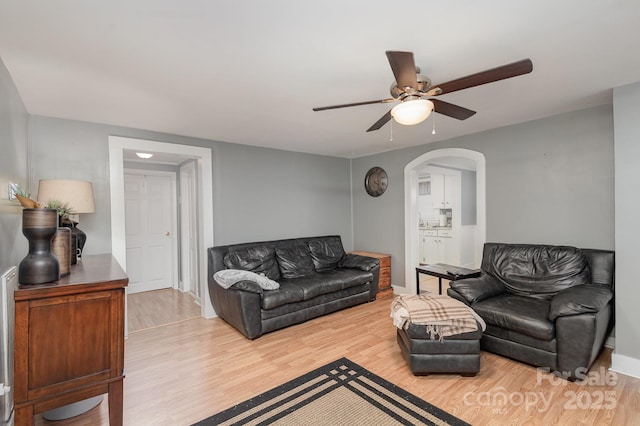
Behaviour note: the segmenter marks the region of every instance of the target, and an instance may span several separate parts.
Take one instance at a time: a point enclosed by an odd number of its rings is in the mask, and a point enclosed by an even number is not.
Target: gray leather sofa
[[[613,326],[614,294],[614,251],[559,246],[488,243],[484,246],[481,276],[452,282],[447,294],[468,304],[487,322],[487,328],[481,340],[482,349],[536,366],[548,368],[571,380],[582,379],[599,353]]]
[[[366,302],[375,300],[378,288],[379,272],[379,259],[345,253],[340,236],[322,236],[220,246],[208,248],[208,284],[211,301],[218,316],[223,319],[250,339],[254,339],[266,333],[342,309]],[[214,278],[214,273],[224,269],[240,269],[262,274],[280,284],[278,290],[265,290],[252,281],[240,281],[225,290]]]

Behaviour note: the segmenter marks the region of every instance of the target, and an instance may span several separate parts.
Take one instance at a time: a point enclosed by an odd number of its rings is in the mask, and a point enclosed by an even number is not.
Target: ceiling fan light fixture
[[[430,100],[424,99],[417,99],[405,101],[397,105],[391,110],[391,114],[395,121],[403,125],[414,125],[420,123],[429,117],[434,108],[434,104]]]
[[[152,155],[154,154],[150,153],[137,152],[136,155],[140,158],[144,159],[148,159],[152,157],[154,156]]]

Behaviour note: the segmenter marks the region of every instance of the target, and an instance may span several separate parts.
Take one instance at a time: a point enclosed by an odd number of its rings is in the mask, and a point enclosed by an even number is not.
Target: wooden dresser
[[[122,425],[123,419],[124,339],[125,288],[128,283],[128,278],[111,254],[85,256],[71,267],[71,274],[53,283],[38,285],[20,285],[14,294],[15,304],[15,426],[32,425],[36,414],[102,394],[108,393],[110,425]]]
[[[380,253],[365,251],[354,251],[350,253],[359,255],[371,257],[379,259],[380,263],[380,274],[379,278],[378,291],[381,292],[391,290],[391,255],[389,254]]]

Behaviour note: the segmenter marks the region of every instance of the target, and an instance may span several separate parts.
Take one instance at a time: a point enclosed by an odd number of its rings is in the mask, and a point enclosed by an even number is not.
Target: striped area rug
[[[467,425],[467,423],[392,384],[346,358],[342,358],[199,422],[195,426],[230,425],[275,425],[290,426],[347,425],[351,426],[390,425]]]

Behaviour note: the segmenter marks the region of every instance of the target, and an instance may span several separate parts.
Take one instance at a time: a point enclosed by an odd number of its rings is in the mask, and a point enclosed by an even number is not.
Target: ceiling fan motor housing
[[[415,96],[419,97],[427,94],[426,93],[432,85],[431,79],[426,76],[422,74],[417,74],[417,85],[416,89],[410,87],[404,88],[400,88],[395,81],[391,84],[390,91],[391,96],[396,99],[401,99],[399,100],[404,101],[406,97],[411,96]]]

